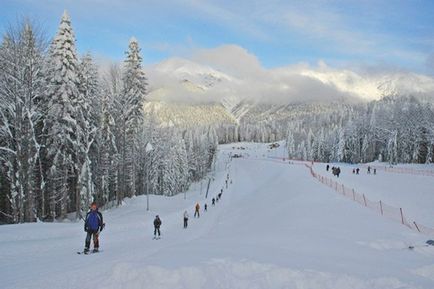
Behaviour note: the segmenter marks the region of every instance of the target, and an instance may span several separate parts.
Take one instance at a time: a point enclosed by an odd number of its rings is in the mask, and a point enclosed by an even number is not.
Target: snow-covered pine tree
[[[121,151],[122,157],[122,184],[121,189],[124,194],[128,192],[130,196],[136,195],[137,156],[136,154],[138,143],[137,145],[139,127],[143,125],[143,107],[147,90],[147,81],[144,70],[142,68],[142,58],[140,54],[140,49],[137,41],[134,37],[130,39],[129,46],[124,63],[123,74],[122,78],[123,84],[122,98],[119,102],[122,107],[122,147]]]
[[[62,17],[58,31],[50,47],[46,73],[47,83],[46,99],[47,103],[47,110],[44,122],[44,132],[46,136],[45,148],[48,170],[48,178],[47,191],[49,199],[49,213],[52,218],[65,216],[71,204],[71,199],[76,197],[77,183],[81,165],[77,157],[82,145],[79,141],[83,139],[78,126],[77,111],[79,107],[80,98],[78,70],[79,64],[75,47],[75,39],[69,14],[65,11]]]
[[[286,141],[286,147],[288,155],[288,158],[294,158],[295,152],[295,148],[294,137],[292,131],[288,129]]]
[[[119,65],[113,63],[103,78],[103,90],[101,94],[101,112],[98,137],[98,151],[99,157],[98,166],[98,171],[96,180],[97,188],[97,198],[105,202],[115,200],[119,206],[124,196],[120,189],[121,163],[122,135],[124,121],[123,117],[122,88],[122,73]]]
[[[42,184],[38,181],[38,175],[37,165],[40,160],[39,156],[40,148],[37,138],[37,124],[42,112],[38,110],[38,101],[43,91],[43,78],[41,73],[43,64],[44,40],[40,34],[36,32],[29,21],[25,20],[18,27],[9,29],[4,36],[0,49],[0,140],[0,161],[6,168],[6,177],[10,188],[8,196],[11,212],[6,214],[11,217],[12,222],[35,221],[38,209],[37,200],[38,187]]]
[[[79,65],[78,75],[79,79],[79,89],[80,93],[76,100],[75,106],[76,110],[75,116],[77,120],[76,134],[78,138],[77,141],[77,156],[76,158],[81,166],[78,169],[78,176],[76,194],[75,198],[76,202],[76,210],[77,218],[82,217],[87,210],[89,204],[92,200],[94,193],[94,183],[93,174],[95,171],[92,167],[92,163],[96,163],[96,146],[95,141],[99,118],[101,114],[98,77],[97,69],[89,53],[84,55]]]

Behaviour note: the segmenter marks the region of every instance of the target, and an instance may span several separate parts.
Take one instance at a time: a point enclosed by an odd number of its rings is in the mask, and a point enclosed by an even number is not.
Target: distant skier
[[[207,210],[207,208],[208,206],[206,202],[204,205],[204,212],[208,211]]]
[[[353,167],[352,172],[354,175],[355,173],[355,169]]]
[[[341,172],[341,170],[339,166],[337,169],[336,167],[336,175],[339,179],[339,176]]]
[[[184,228],[187,228],[188,224],[188,222],[189,216],[187,211],[186,209],[183,215],[184,224]]]
[[[376,168],[373,169],[373,174],[376,175]]]
[[[200,215],[200,207],[199,203],[196,203],[194,216],[196,219],[196,215],[199,219]]]
[[[371,172],[371,168],[372,167],[368,166],[367,171],[368,174],[372,173]]]
[[[103,230],[105,225],[103,222],[103,218],[102,214],[98,210],[96,202],[92,202],[90,208],[90,209],[87,213],[85,218],[84,229],[87,234],[85,241],[85,247],[84,252],[86,255],[89,251],[90,246],[91,238],[93,238],[93,243],[94,247],[93,252],[98,252],[99,248],[99,233]]]
[[[326,166],[326,171],[328,172],[330,168],[330,165],[328,163]]]
[[[161,234],[160,229],[160,225],[161,227],[162,222],[158,215],[156,215],[156,216],[153,223],[154,225],[154,239],[157,239],[157,235],[158,233],[158,238],[160,238]]]
[[[358,168],[356,168],[356,174],[359,175],[359,173],[360,169]]]
[[[212,206],[215,206],[215,198],[213,198],[212,201]]]

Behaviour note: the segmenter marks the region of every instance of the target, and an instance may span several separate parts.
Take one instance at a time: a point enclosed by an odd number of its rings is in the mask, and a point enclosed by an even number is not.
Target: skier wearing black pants
[[[187,228],[188,224],[188,220],[189,216],[187,211],[185,211],[183,216],[184,218],[183,217],[184,223],[184,228]]]
[[[162,224],[161,220],[158,215],[157,215],[154,220],[154,239],[157,239],[157,235],[158,233],[158,237],[159,239],[161,235],[160,228],[161,224]]]
[[[84,252],[86,255],[89,251],[90,246],[91,238],[93,238],[94,249],[93,252],[98,252],[99,248],[99,233],[103,230],[105,225],[103,222],[103,216],[98,210],[97,203],[93,202],[90,207],[90,209],[86,215],[85,219],[84,228],[85,232],[87,233],[85,241],[85,247]]]

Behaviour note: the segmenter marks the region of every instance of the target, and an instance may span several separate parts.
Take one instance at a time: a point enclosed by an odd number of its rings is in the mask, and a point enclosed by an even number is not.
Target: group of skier
[[[358,168],[353,168],[352,173],[355,174],[359,175],[360,169]]]
[[[194,218],[200,218],[200,208],[201,208],[199,203],[196,203],[195,207],[194,208]],[[188,227],[188,223],[189,215],[186,209],[183,214],[183,220],[184,228],[186,228]],[[212,206],[215,206],[216,202],[218,202],[219,199],[221,199],[223,193],[223,189],[221,189],[220,193],[217,194],[217,196],[212,198]],[[208,205],[206,202],[204,205],[204,212],[207,212],[208,210]]]
[[[368,166],[367,170],[367,174],[371,174],[371,166]],[[373,174],[376,175],[376,168],[373,168]]]
[[[339,176],[341,172],[341,171],[340,167],[335,167],[334,165],[331,169],[333,175],[338,177],[339,179]],[[328,163],[326,166],[326,171],[329,171],[330,167],[330,166]]]
[[[86,254],[90,253],[90,247],[91,239],[93,239],[93,248],[92,253],[99,252],[99,235],[105,226],[101,212],[99,212],[98,207],[96,202],[92,202],[84,220],[84,229],[87,234],[85,241],[85,247],[83,252],[77,252]],[[161,235],[160,229],[162,222],[158,214],[153,221],[154,229],[154,239],[160,239]],[[189,215],[186,209],[183,214],[183,222],[185,230],[188,226]],[[221,199],[223,192],[223,187],[218,195],[212,199],[212,204],[214,207],[216,202]],[[195,210],[194,217],[200,218],[200,204],[196,203],[194,210]],[[206,212],[208,208],[207,202],[204,205],[204,212]],[[229,178],[229,173],[226,180],[226,187],[228,186]],[[230,180],[231,185],[233,180]]]
[[[333,175],[339,177],[341,171],[340,167],[336,167],[334,165],[331,169]],[[373,168],[372,170],[371,166],[368,166],[367,169],[367,174],[371,174],[371,170],[375,176],[377,172],[376,168]],[[359,175],[360,171],[360,168],[353,168],[352,171],[353,174]],[[330,166],[328,163],[326,166],[326,170],[327,172],[330,170]]]

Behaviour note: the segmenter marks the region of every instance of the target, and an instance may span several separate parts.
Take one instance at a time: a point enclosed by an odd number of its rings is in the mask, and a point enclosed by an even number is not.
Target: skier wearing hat
[[[154,239],[155,239],[159,239],[161,234],[160,231],[160,227],[162,223],[161,220],[157,214],[154,220]],[[158,238],[157,237],[157,232],[158,234]]]
[[[93,243],[94,247],[93,252],[98,252],[99,248],[99,233],[103,230],[105,225],[103,222],[103,218],[102,214],[98,210],[96,202],[92,202],[90,208],[90,209],[87,213],[85,218],[84,229],[87,234],[86,236],[84,253],[86,254],[89,253],[91,238],[93,238]]]

